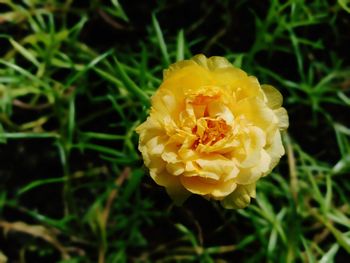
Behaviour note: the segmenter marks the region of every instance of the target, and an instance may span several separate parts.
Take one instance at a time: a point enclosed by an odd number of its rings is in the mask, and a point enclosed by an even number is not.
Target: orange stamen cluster
[[[201,137],[196,139],[192,146],[192,149],[196,149],[199,144],[207,144],[212,145],[221,140],[226,136],[230,129],[230,126],[226,124],[225,120],[221,119],[214,120],[210,119],[206,119],[207,128],[206,129]],[[197,126],[196,126],[192,129],[192,133],[195,134],[197,133]]]

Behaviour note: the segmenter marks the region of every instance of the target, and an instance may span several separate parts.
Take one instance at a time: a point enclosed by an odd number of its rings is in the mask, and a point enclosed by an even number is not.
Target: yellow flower
[[[207,58],[203,55],[198,55],[189,60],[180,61],[174,64],[164,71],[164,81],[152,98],[152,105],[150,116],[136,130],[139,135],[139,149],[154,181],[165,188],[176,204],[182,204],[191,193],[221,201],[222,205],[226,208],[242,208],[248,205],[251,198],[255,196],[256,181],[268,174],[274,168],[285,151],[282,144],[280,131],[288,128],[288,116],[286,111],[282,106],[282,96],[274,87],[267,85],[260,85],[256,78],[235,67],[222,57],[213,57]]]

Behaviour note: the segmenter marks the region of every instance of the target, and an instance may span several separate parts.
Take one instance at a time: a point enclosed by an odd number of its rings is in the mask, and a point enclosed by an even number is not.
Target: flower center
[[[228,125],[227,125],[225,120],[221,119],[211,119],[205,118],[205,127],[204,131],[200,132],[197,125],[192,129],[192,133],[197,135],[198,137],[191,147],[192,149],[196,149],[199,144],[207,144],[212,145],[221,140],[225,137],[230,130],[232,128]]]

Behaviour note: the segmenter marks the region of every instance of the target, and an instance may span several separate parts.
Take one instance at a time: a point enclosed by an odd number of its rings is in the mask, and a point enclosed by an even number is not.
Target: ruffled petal
[[[153,118],[150,116],[149,116],[146,121],[138,126],[135,130],[140,136],[139,139],[139,145],[141,145],[148,141],[152,138],[161,134],[164,134],[164,132],[161,124]]]
[[[256,185],[257,184],[254,183],[247,185],[238,185],[235,191],[226,197],[221,201],[222,206],[227,209],[241,209],[246,207],[250,203],[251,199],[256,197]]]
[[[185,170],[185,165],[181,162],[177,162],[179,163],[170,163],[166,164],[166,170],[171,174],[175,176],[181,175]]]
[[[272,136],[272,139],[270,143],[267,145],[266,150],[271,159],[269,170],[270,171],[276,166],[280,159],[285,153],[285,150],[282,143],[281,134],[277,128],[275,132]]]
[[[274,110],[274,112],[276,115],[278,119],[278,126],[280,130],[286,130],[288,128],[289,124],[289,118],[287,112],[285,108],[281,107],[280,109]]]
[[[264,150],[260,150],[259,158],[257,164],[251,167],[247,168],[240,168],[240,172],[236,178],[236,182],[239,184],[244,184],[242,185],[250,184],[255,182],[267,173],[269,170],[271,162],[271,158],[269,154]]]
[[[225,120],[225,121],[227,124],[232,126],[234,121],[234,116],[230,109],[220,101],[214,101],[216,102],[209,103],[207,108],[209,116],[213,118],[219,118]]]
[[[223,57],[215,56],[208,58],[202,54],[200,54],[195,56],[191,59],[199,65],[203,67],[212,71],[221,68],[228,68],[233,67],[231,63],[225,58]]]
[[[180,176],[180,179],[183,186],[189,191],[195,194],[203,195],[207,195],[211,193],[217,186],[218,181],[210,178],[206,178],[198,176]]]
[[[236,158],[240,158],[239,166],[242,168],[248,168],[257,165],[260,159],[261,154],[261,150],[262,150],[266,143],[266,135],[260,128],[253,126],[251,126],[246,128],[247,132],[241,137],[241,143],[243,147],[242,147],[244,150],[241,155],[237,155]]]
[[[192,193],[210,197],[220,200],[234,191],[237,186],[234,182],[234,180],[230,180],[225,182],[223,181],[214,180],[209,178],[204,178],[200,176],[186,177],[188,176],[181,176],[181,182],[186,189]]]
[[[225,180],[231,179],[236,177],[239,171],[237,167],[235,162],[226,158],[221,155],[215,154],[211,154],[213,155],[206,156],[195,161],[203,172],[207,172],[212,173],[217,175],[218,179]]]
[[[238,102],[235,106],[233,112],[237,118],[243,118],[249,121],[249,122],[265,131],[267,131],[273,127],[277,124],[277,120],[274,111],[267,107],[263,100],[256,98],[248,98]]]
[[[176,73],[181,69],[186,67],[195,65],[194,61],[190,60],[183,60],[185,61],[180,61],[173,64],[169,66],[169,68],[165,70],[163,70],[163,80],[165,80],[171,76]]]
[[[152,178],[158,185],[163,186],[165,187],[167,192],[172,199],[176,205],[180,205],[189,197],[191,193],[187,190],[184,187],[180,181],[179,177],[171,175],[167,171],[159,172],[155,172],[155,170],[151,169],[150,174]]]
[[[283,98],[282,95],[277,89],[270,85],[261,85],[262,89],[267,99],[267,105],[272,109],[276,109],[280,108],[283,102]]]

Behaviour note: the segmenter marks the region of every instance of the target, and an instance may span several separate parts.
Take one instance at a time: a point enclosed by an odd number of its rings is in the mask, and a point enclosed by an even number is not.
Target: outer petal
[[[232,179],[236,177],[239,171],[236,166],[236,163],[232,160],[227,159],[220,155],[216,154],[212,154],[212,155],[207,156],[204,158],[199,158],[196,162],[199,166],[203,172],[207,172],[215,174],[217,176],[217,180],[221,180],[226,181],[224,180]]]
[[[271,161],[270,165],[269,170],[270,171],[276,166],[280,159],[285,153],[285,151],[282,143],[281,134],[279,130],[277,128],[276,130],[272,137],[271,143],[267,145],[266,150],[270,157],[271,157]]]
[[[256,98],[252,97],[240,101],[233,107],[233,112],[237,117],[241,117],[248,120],[249,122],[265,131],[267,131],[273,127],[277,124],[277,120],[275,115],[273,111],[265,104],[263,100]]]
[[[266,143],[266,136],[264,132],[260,128],[253,126],[249,127],[247,127],[241,128],[247,130],[247,133],[242,136],[241,141],[242,146],[242,150],[244,149],[242,156],[241,156],[237,154],[236,158],[239,159],[239,166],[243,168],[248,168],[257,165],[260,159],[261,154],[261,150],[262,150]]]
[[[211,75],[208,70],[200,66],[192,61],[191,63],[186,63],[186,65],[177,70],[171,71],[164,80],[162,84],[157,92],[154,97],[158,96],[157,93],[163,90],[169,90],[173,93],[175,97],[183,101],[186,98],[201,91],[206,90],[204,87],[208,87],[213,83],[213,79]]]
[[[184,187],[180,181],[179,177],[171,175],[165,169],[161,172],[154,169],[150,169],[150,174],[152,178],[158,185],[163,186],[165,187],[169,195],[173,200],[175,204],[180,205],[189,197],[191,193],[187,190]]]
[[[170,186],[174,184],[178,184],[179,180],[179,178],[170,174],[164,169],[160,170],[150,168],[150,175],[152,178],[158,185],[166,187]]]
[[[235,181],[239,184],[245,185],[253,183],[257,181],[260,177],[265,175],[269,170],[271,161],[271,157],[270,156],[265,150],[261,150],[260,152],[259,159],[256,165],[249,168],[241,168],[239,173]]]
[[[229,195],[224,199],[221,202],[222,206],[227,209],[238,209],[245,208],[250,202],[251,198],[255,198],[256,194],[256,185],[254,182],[253,184],[245,185],[238,185],[238,186],[234,192]]]
[[[234,180],[230,180],[225,182],[223,181],[214,180],[209,178],[204,178],[200,176],[195,176],[189,177],[185,176],[181,176],[180,178],[183,185],[187,190],[195,194],[199,194],[199,195],[212,197],[215,199],[221,199],[233,192],[237,186],[234,182]]]
[[[191,59],[199,65],[203,67],[212,71],[221,68],[228,68],[233,67],[231,63],[225,58],[223,57],[215,56],[208,58],[202,54],[200,54],[195,56]]]
[[[160,123],[150,116],[149,116],[146,121],[139,125],[135,130],[140,136],[139,139],[139,145],[141,145],[146,142],[150,140],[152,138],[159,135],[163,134],[164,132]]]
[[[188,66],[192,66],[196,64],[191,60],[183,60],[185,61],[180,61],[173,64],[169,66],[169,68],[163,71],[163,80],[165,80],[171,76],[179,70],[183,68]]]
[[[282,107],[274,111],[274,113],[275,113],[277,117],[279,122],[278,123],[278,127],[281,129],[279,130],[284,130],[288,128],[289,124],[289,120],[287,112],[285,109],[285,108]]]
[[[272,109],[277,109],[281,107],[283,100],[283,98],[281,94],[277,89],[270,85],[261,85],[262,89],[267,99],[267,105]]]

